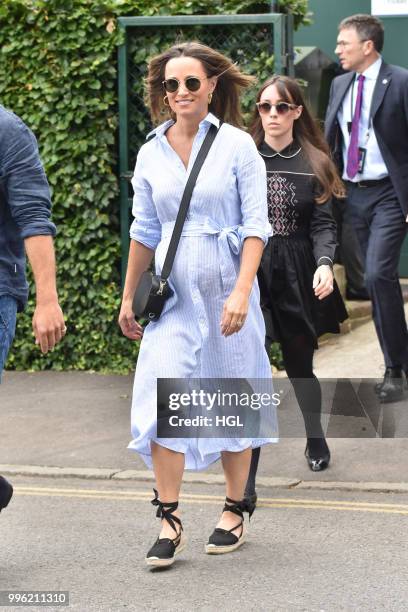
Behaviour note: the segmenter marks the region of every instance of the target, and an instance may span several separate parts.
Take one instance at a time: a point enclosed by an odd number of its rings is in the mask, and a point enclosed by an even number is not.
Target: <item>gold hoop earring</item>
[[[170,105],[168,100],[168,96],[166,94],[163,99],[163,101],[164,105],[169,107]]]
[[[211,104],[212,99],[213,95],[213,93],[209,93],[208,96],[208,104]]]

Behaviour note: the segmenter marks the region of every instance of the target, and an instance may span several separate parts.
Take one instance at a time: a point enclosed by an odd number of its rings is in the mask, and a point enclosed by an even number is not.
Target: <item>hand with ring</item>
[[[243,291],[234,289],[224,304],[222,316],[220,324],[222,335],[227,336],[240,332],[244,324],[248,312],[249,302],[249,295]]]

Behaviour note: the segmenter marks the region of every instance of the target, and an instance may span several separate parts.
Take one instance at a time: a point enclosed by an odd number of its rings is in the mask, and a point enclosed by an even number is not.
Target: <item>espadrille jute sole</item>
[[[177,555],[184,549],[187,543],[187,539],[183,533],[179,545],[176,549],[173,557],[165,559],[161,559],[157,557],[146,557],[145,560],[148,566],[160,567],[164,567],[169,566],[173,564]]]
[[[239,548],[245,541],[245,534],[243,533],[236,543],[229,545],[225,546],[219,546],[212,544],[205,544],[205,552],[208,554],[223,554],[231,552]]]

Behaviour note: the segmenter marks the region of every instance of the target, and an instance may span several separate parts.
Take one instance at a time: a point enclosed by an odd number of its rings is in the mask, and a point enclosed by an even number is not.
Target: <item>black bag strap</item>
[[[184,190],[172,235],[162,270],[161,277],[161,281],[166,281],[169,276],[171,271],[184,224],[197,178],[208,153],[221,125],[221,121],[218,129],[213,123],[211,125],[202,144],[189,176]]]

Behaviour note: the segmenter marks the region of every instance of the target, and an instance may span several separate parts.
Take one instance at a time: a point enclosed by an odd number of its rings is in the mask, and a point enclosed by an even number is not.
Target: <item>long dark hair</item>
[[[243,124],[240,103],[240,92],[254,83],[255,78],[241,72],[227,57],[211,48],[196,41],[192,41],[174,45],[159,55],[151,59],[148,66],[148,73],[146,81],[147,89],[147,103],[150,109],[152,119],[155,123],[163,121],[163,115],[172,116],[170,109],[164,104],[163,99],[165,94],[162,83],[165,78],[165,66],[170,59],[182,57],[191,57],[201,61],[207,77],[219,76],[208,110],[222,120],[227,121],[233,125],[239,126]]]
[[[293,135],[302,148],[310,163],[319,185],[320,189],[316,199],[317,204],[324,203],[333,196],[341,198],[345,197],[345,190],[335,165],[331,159],[328,146],[317,123],[313,118],[305,102],[300,85],[295,79],[286,76],[274,75],[264,83],[258,92],[256,100],[258,103],[264,90],[271,85],[275,85],[282,100],[303,107],[302,115],[294,122]],[[262,126],[262,122],[257,109],[255,109],[249,131],[258,147],[263,142],[265,134]]]

